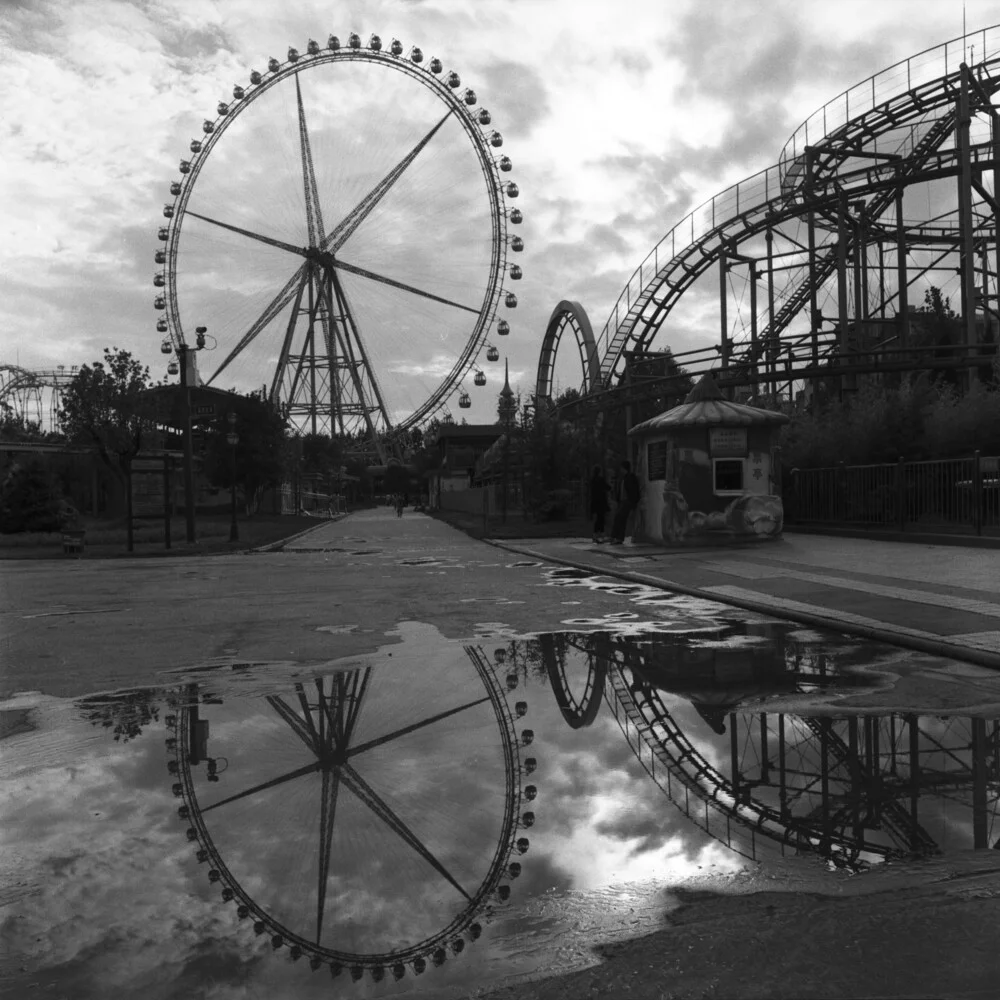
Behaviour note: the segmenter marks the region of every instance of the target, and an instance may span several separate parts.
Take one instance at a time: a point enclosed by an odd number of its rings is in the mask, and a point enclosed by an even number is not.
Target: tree
[[[39,423],[28,419],[22,414],[15,413],[14,409],[8,401],[0,398],[0,439],[7,441],[34,441],[57,440],[60,435],[43,431]]]
[[[340,440],[323,433],[307,433],[301,437],[301,454],[302,470],[307,473],[324,476],[329,476],[338,472],[343,460],[343,450]]]
[[[213,433],[207,434],[204,471],[210,482],[219,488],[230,488],[233,484],[233,470],[235,457],[235,484],[243,494],[247,514],[256,513],[265,490],[280,484],[283,480],[288,462],[288,440],[285,435],[286,421],[274,407],[254,393],[239,397],[241,401],[235,409],[237,419],[233,429],[238,436],[235,454],[227,439],[231,429],[226,413],[217,416],[212,427]]]
[[[153,403],[145,394],[151,383],[148,367],[144,366],[127,351],[116,348],[104,349],[104,361],[82,366],[62,395],[60,418],[64,432],[70,441],[93,445],[102,460],[115,475],[124,478],[132,459],[137,455],[155,426]]]
[[[104,361],[82,366],[62,395],[60,418],[62,428],[69,441],[92,446],[124,490],[126,501],[128,549],[133,550],[132,529],[131,464],[154,432],[162,404],[146,391],[151,385],[149,370],[127,351],[115,347],[104,350]]]

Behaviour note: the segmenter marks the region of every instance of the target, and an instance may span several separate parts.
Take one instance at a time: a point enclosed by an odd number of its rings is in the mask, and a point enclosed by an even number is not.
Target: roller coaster
[[[0,364],[0,407],[19,423],[36,426],[44,432],[58,431],[62,391],[72,380],[77,370],[75,365],[68,370],[64,365],[53,369],[29,370],[16,365]]]
[[[581,353],[581,393],[600,408],[669,392],[670,373],[647,379],[629,377],[633,361],[655,355],[698,327],[689,290],[718,298],[718,339],[708,346],[671,353],[690,376],[713,371],[721,386],[754,394],[788,395],[820,378],[836,378],[842,392],[856,389],[858,374],[937,369],[966,370],[974,377],[989,367],[996,350],[996,322],[1000,315],[1000,235],[996,221],[1000,136],[993,98],[1000,86],[1000,25],[965,35],[901,61],[859,83],[818,109],[790,136],[775,164],[714,195],[670,229],[633,272],[596,338],[581,304],[565,300],[555,307],[543,337],[536,378],[536,396],[551,398],[557,353],[568,332]],[[922,336],[922,293],[932,284],[956,302],[955,341],[945,353]]]

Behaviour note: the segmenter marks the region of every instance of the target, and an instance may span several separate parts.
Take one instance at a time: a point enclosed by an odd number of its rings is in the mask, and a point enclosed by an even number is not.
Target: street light
[[[237,418],[235,412],[230,411],[227,415],[227,419],[230,429],[227,435],[227,441],[231,448],[231,513],[230,542],[238,541],[239,537],[238,532],[236,497],[236,448],[239,441],[239,437],[235,429]]]

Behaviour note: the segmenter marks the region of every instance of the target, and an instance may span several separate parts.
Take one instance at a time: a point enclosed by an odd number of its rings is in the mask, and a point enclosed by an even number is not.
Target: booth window
[[[742,493],[744,489],[744,461],[740,459],[713,459],[713,489],[715,493]]]

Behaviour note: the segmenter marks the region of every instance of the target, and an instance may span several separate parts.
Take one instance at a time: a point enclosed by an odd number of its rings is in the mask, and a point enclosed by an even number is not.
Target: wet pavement
[[[597,545],[584,538],[557,538],[495,543],[512,552],[615,575],[804,622],[1000,668],[1000,551],[990,548],[798,534],[792,530],[777,541],[739,546],[672,549],[649,544]]]
[[[995,896],[1000,835],[1000,675],[976,665],[854,638],[662,589],[492,550],[424,518],[391,519],[376,512],[298,539],[299,552],[192,560],[179,576],[156,575],[146,592],[126,568],[118,580],[97,574],[74,606],[40,603],[40,580],[29,566],[7,618],[0,724],[0,934],[0,992],[15,997],[141,997],[481,996],[500,987],[526,997],[539,977],[579,976],[644,935],[665,933],[682,942],[692,892],[848,897],[958,884]],[[187,586],[195,590],[185,632],[175,643],[134,645],[129,630],[96,621],[131,606],[137,635],[177,615]],[[694,968],[665,994],[712,982]],[[286,576],[299,581],[300,607],[280,590]],[[233,616],[211,628],[209,610]],[[381,587],[382,605],[366,602]]]
[[[1000,674],[969,663],[852,637],[589,570],[561,567],[477,543],[429,518],[375,512],[312,531],[280,553],[193,559],[172,565],[145,562],[26,564],[5,577],[0,754],[0,922],[0,992],[12,998],[410,996],[581,996],[579,979],[604,960],[617,978],[610,995],[713,995],[722,963],[700,971],[690,964],[703,944],[688,944],[691,893],[812,899],[929,892],[938,901],[957,883],[987,901],[1000,890],[992,848],[1000,839]],[[656,954],[687,948],[667,994],[625,988],[649,963],[629,949],[649,935],[669,935]],[[569,993],[536,992],[563,976]],[[773,981],[745,995],[779,995]]]

